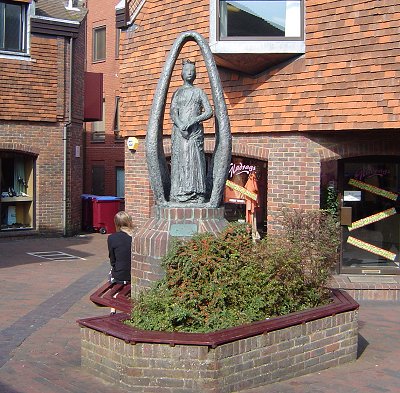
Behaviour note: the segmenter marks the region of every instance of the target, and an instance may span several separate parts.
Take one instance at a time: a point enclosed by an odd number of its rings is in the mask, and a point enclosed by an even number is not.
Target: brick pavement
[[[80,337],[76,319],[108,313],[107,309],[96,308],[87,297],[104,279],[108,270],[106,243],[106,236],[94,234],[89,236],[64,239],[33,239],[0,241],[0,383],[0,393],[89,393],[93,392],[108,393],[123,393],[126,392],[89,374],[80,368]],[[245,393],[347,393],[400,392],[400,306],[398,302],[361,302],[360,315],[360,357],[355,363],[259,388],[249,390]],[[39,251],[62,251],[85,259],[58,261],[45,260],[25,253]]]

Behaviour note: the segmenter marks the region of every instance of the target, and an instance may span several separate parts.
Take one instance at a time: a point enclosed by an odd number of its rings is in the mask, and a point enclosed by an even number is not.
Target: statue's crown
[[[182,61],[182,65],[186,65],[187,64],[191,65],[195,65],[195,62],[192,61],[188,59],[183,59]]]

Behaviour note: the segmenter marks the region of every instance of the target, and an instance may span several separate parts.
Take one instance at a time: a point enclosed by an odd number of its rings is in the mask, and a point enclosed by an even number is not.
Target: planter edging
[[[273,318],[263,321],[259,321],[249,324],[208,333],[165,332],[155,331],[146,331],[129,326],[124,324],[123,321],[129,318],[128,314],[122,313],[111,316],[92,317],[78,320],[78,324],[82,327],[86,327],[123,340],[127,343],[154,343],[174,345],[182,344],[185,345],[196,345],[207,346],[214,348],[220,345],[246,338],[305,323],[325,317],[334,315],[348,311],[352,311],[359,308],[359,304],[345,292],[337,289],[332,289],[332,303],[312,309],[297,312]]]

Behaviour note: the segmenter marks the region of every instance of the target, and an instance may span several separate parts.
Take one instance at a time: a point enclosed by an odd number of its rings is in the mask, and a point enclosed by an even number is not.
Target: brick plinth
[[[123,319],[128,316],[98,317],[78,321],[81,326],[82,365],[92,373],[108,381],[136,392],[153,392],[158,391],[174,393],[226,393],[239,391],[318,371],[356,360],[357,353],[358,333],[358,305],[349,296],[336,292],[342,300],[333,304],[251,324],[206,334],[147,332],[136,329],[123,324]]]
[[[152,217],[137,231],[133,239],[132,246],[132,267],[131,271],[132,281],[132,294],[137,295],[142,289],[147,288],[155,281],[163,277],[164,274],[160,265],[162,257],[166,254],[173,239],[190,237],[194,233],[202,233],[209,232],[215,234],[219,233],[227,224],[224,214],[224,208],[192,207],[171,207],[155,206]]]

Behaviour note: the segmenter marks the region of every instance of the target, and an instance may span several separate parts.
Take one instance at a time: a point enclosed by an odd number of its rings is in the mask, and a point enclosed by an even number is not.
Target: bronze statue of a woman
[[[204,148],[204,131],[202,122],[212,117],[213,113],[212,108],[205,93],[199,88],[193,85],[196,75],[195,63],[188,60],[184,60],[182,70],[183,85],[176,90],[172,97],[170,113],[173,123],[173,127],[171,140],[172,146],[171,169],[171,183],[170,202],[185,203],[204,203],[206,196],[206,166]]]

